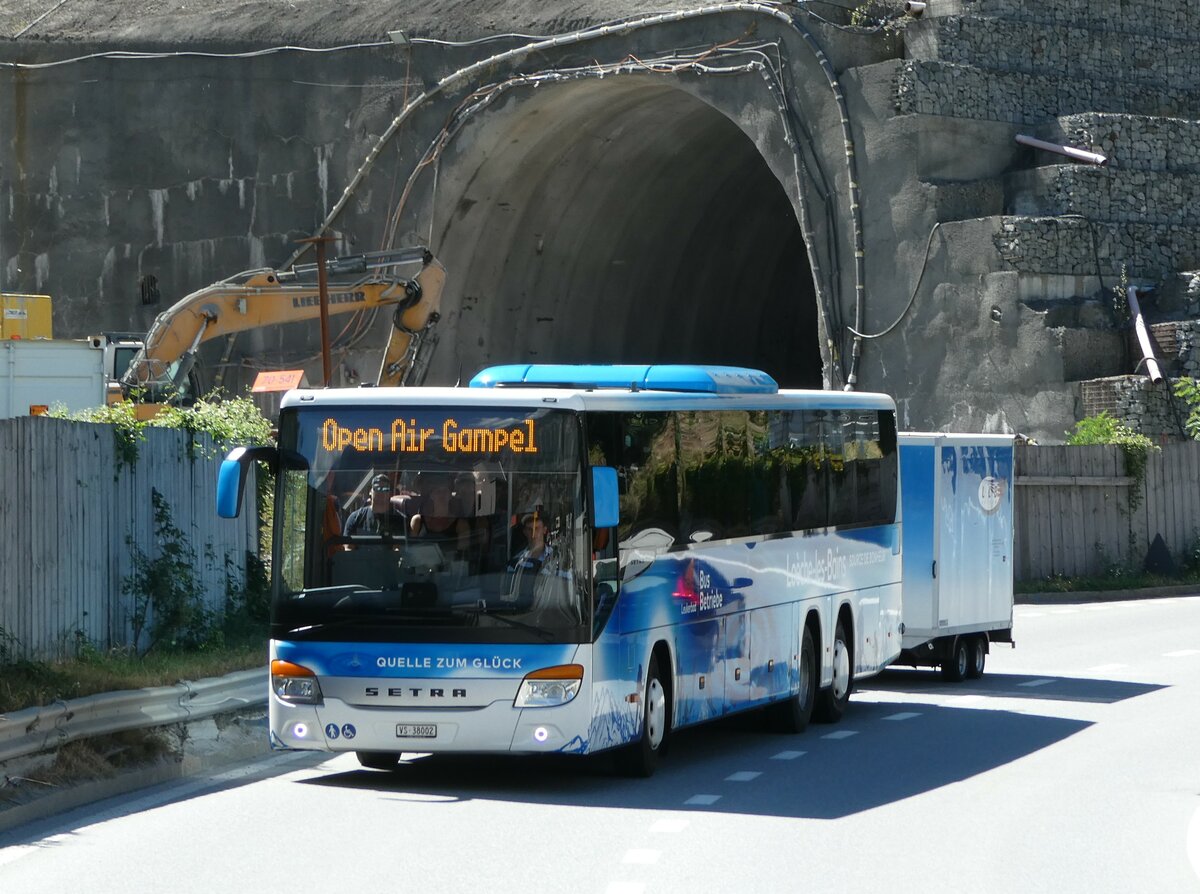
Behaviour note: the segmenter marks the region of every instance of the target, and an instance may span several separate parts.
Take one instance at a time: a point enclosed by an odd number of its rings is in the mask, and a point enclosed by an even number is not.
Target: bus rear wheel
[[[642,693],[643,719],[641,736],[637,741],[618,752],[618,762],[621,770],[625,775],[645,778],[653,774],[666,745],[670,724],[670,712],[666,689],[661,680],[657,657],[652,657],[649,664],[644,692]]]
[[[810,629],[805,625],[802,636],[799,663],[799,689],[797,693],[785,701],[768,706],[768,722],[773,730],[782,733],[796,734],[804,732],[812,716],[817,694],[817,670],[814,640]]]
[[[848,705],[852,688],[853,652],[847,636],[843,620],[839,618],[835,630],[833,656],[833,679],[831,685],[818,693],[815,716],[819,722],[832,723],[840,721],[844,715]]]
[[[361,766],[368,769],[387,771],[396,770],[399,764],[400,754],[388,752],[361,752],[356,752],[356,756]]]

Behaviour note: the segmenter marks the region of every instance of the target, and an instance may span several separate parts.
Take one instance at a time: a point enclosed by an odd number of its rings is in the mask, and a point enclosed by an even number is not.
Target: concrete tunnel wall
[[[822,366],[813,278],[793,203],[753,141],[724,114],[675,85],[643,77],[624,76],[515,94],[462,133],[437,172],[436,191],[425,209],[433,239],[453,273],[443,304],[442,342],[430,370],[431,380],[452,381],[481,365],[523,359],[545,362],[709,362],[763,367],[788,387],[822,387]]]

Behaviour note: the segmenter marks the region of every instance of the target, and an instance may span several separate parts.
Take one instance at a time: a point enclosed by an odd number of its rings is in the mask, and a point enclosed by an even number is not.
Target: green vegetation
[[[1120,447],[1125,461],[1125,471],[1133,480],[1129,495],[1129,510],[1137,509],[1141,498],[1141,486],[1144,479],[1148,456],[1151,450],[1159,449],[1148,437],[1134,431],[1103,410],[1100,414],[1083,419],[1076,423],[1073,432],[1069,433],[1066,443],[1070,445],[1102,445],[1113,444]]]
[[[1200,384],[1195,379],[1188,377],[1183,377],[1174,384],[1174,391],[1175,395],[1185,401],[1189,408],[1189,415],[1184,424],[1187,432],[1193,439],[1200,440]]]
[[[1178,573],[1170,575],[1149,573],[1129,561],[1114,560],[1096,545],[1102,570],[1099,574],[1072,577],[1058,575],[1038,580],[1015,582],[1015,593],[1103,591],[1117,591],[1169,586],[1200,585],[1200,532],[1196,532],[1181,558]]]
[[[55,407],[49,415],[59,418],[112,425],[119,462],[130,465],[137,461],[140,443],[145,440],[144,431],[149,428],[170,428],[190,432],[193,437],[188,449],[193,457],[197,449],[196,436],[202,433],[210,435],[220,450],[235,444],[260,445],[268,443],[271,433],[271,424],[260,412],[252,400],[246,397],[222,399],[216,395],[209,395],[186,408],[170,406],[163,407],[156,415],[148,419],[139,420],[136,415],[136,405],[129,401],[70,413],[60,406]]]
[[[1059,575],[1040,580],[1018,581],[1015,585],[1015,593],[1110,591],[1132,590],[1155,587],[1196,585],[1200,588],[1200,569],[1191,569],[1177,576],[1158,575],[1132,570],[1127,570],[1115,576],[1107,573],[1092,576],[1067,577]]]
[[[197,652],[163,651],[140,656],[129,650],[100,651],[85,645],[79,649],[79,656],[73,660],[57,663],[18,661],[5,664],[0,675],[0,713],[106,692],[174,684],[183,680],[195,680],[265,666],[268,661],[264,635]]]

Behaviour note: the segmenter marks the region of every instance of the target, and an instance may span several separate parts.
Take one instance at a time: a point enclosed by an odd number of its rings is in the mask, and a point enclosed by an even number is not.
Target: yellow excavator
[[[283,271],[264,269],[243,273],[192,293],[156,317],[142,346],[122,378],[117,399],[132,399],[139,404],[139,416],[153,415],[158,403],[176,400],[185,394],[200,344],[215,338],[267,326],[318,319],[322,315],[317,264],[305,264]],[[411,384],[423,371],[434,343],[433,328],[437,323],[446,270],[425,247],[414,247],[335,258],[325,263],[329,315],[340,314],[388,306],[394,307],[393,326],[376,382],[381,386]],[[420,270],[410,279],[395,275],[396,269],[420,264]]]

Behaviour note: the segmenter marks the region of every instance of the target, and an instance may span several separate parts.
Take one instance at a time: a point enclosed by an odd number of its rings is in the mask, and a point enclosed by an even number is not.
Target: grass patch
[[[129,651],[90,652],[78,659],[56,663],[18,661],[0,666],[0,714],[105,692],[169,685],[185,680],[192,681],[265,666],[267,662],[267,647],[264,639],[195,652],[155,652],[139,657]]]
[[[1069,577],[1059,575],[1039,580],[1015,582],[1014,589],[1017,594],[1053,592],[1118,591],[1169,586],[1200,585],[1200,571],[1188,571],[1182,574],[1171,576],[1127,571],[1117,575],[1110,574],[1091,576]]]

